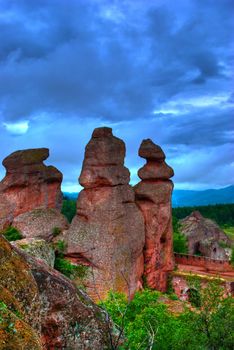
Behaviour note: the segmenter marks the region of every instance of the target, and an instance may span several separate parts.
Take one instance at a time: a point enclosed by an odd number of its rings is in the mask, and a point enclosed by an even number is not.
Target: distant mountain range
[[[227,204],[234,203],[234,185],[233,185],[220,189],[211,189],[198,191],[190,190],[173,190],[172,203],[173,207],[192,206],[197,206],[219,204]]]
[[[212,189],[196,191],[194,190],[173,190],[172,203],[173,207],[194,206],[208,205],[219,204],[227,204],[234,203],[234,185],[233,185],[220,189]],[[78,193],[63,192],[64,196],[72,200],[77,200]]]

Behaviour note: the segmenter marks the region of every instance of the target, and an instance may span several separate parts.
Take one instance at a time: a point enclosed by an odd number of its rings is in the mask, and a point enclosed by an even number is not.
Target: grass
[[[232,241],[234,244],[234,226],[228,226],[224,225],[222,228],[222,229],[225,233]]]

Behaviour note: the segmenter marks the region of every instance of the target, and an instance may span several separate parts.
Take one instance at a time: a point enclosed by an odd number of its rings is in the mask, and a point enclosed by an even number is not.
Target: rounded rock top
[[[34,148],[36,149],[32,149],[20,150],[12,153],[4,159],[2,163],[5,168],[8,169],[13,168],[17,168],[21,166],[36,164],[41,163],[49,157],[49,149],[47,148]]]
[[[100,128],[95,128],[92,134],[92,138],[106,137],[110,137],[113,136],[112,132],[112,128],[106,127],[98,127]]]
[[[139,151],[138,153],[140,157],[150,160],[156,160],[161,161],[165,159],[166,158],[164,153],[160,146],[156,145],[151,139],[146,139],[144,140],[143,140],[140,146]]]

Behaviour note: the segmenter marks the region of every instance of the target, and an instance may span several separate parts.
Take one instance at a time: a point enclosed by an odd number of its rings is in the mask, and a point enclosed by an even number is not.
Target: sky
[[[113,134],[124,140],[126,144],[126,166],[130,169],[132,185],[139,181],[137,171],[145,163],[138,155],[138,149],[142,139],[150,138],[165,151],[168,163],[174,168],[175,174],[173,180],[177,189],[194,189],[219,188],[234,184],[233,136],[234,132],[234,101],[233,82],[234,43],[232,36],[234,29],[234,0],[39,0],[0,0],[0,161],[12,152],[21,149],[44,147],[50,148],[50,156],[46,163],[56,166],[64,175],[62,189],[71,192],[80,190],[77,179],[81,170],[85,147],[95,127],[108,126],[113,128]],[[0,179],[4,177],[5,169],[0,165]]]

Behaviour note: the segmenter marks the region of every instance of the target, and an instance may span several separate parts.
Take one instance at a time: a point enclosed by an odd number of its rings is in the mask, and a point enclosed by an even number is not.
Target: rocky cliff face
[[[92,137],[86,148],[82,171],[79,180],[84,189],[79,195],[77,205],[77,213],[71,224],[67,237],[68,245],[68,256],[90,266],[91,275],[87,283],[88,293],[96,300],[106,296],[107,292],[111,289],[132,295],[140,287],[143,270],[143,249],[145,237],[144,230],[144,223],[142,215],[135,203],[134,191],[129,184],[129,170],[124,166],[125,146],[123,141],[113,136],[111,128],[99,128],[94,130]]]
[[[23,349],[28,350],[65,349],[74,350],[78,349],[85,350],[103,350],[109,348],[109,340],[108,325],[105,320],[105,316],[100,308],[93,304],[86,294],[79,290],[66,278],[58,272],[51,268],[40,260],[33,258],[19,250],[13,248],[0,234],[0,288],[1,302],[4,302],[7,307],[6,313],[1,311],[2,320],[0,330],[0,348],[5,350],[9,349],[14,350]]]
[[[49,151],[47,148],[31,149],[14,152],[3,160],[3,164],[6,169],[6,175],[0,183],[0,230],[12,223],[19,215],[23,215],[19,220],[21,227],[23,221],[27,221],[26,226],[29,221],[33,222],[35,220],[31,217],[26,220],[23,214],[31,212],[36,209],[45,210],[50,208],[58,211],[61,209],[62,201],[61,185],[62,179],[62,175],[54,166],[47,166],[42,162],[49,157]],[[59,219],[57,219],[53,218],[55,226],[60,226]],[[44,226],[42,220],[38,227]],[[23,232],[25,238],[28,234]],[[38,235],[37,230],[36,234],[32,234],[32,236]],[[44,233],[40,236],[45,237]],[[54,216],[58,218],[59,214]]]
[[[146,164],[139,170],[138,175],[143,180],[135,186],[136,202],[143,214],[145,222],[145,239],[144,260],[145,268],[144,273],[148,286],[162,291],[166,291],[167,275],[169,271],[173,270],[173,252],[172,229],[171,196],[173,183],[168,179],[174,175],[172,168],[167,165],[165,161],[165,155],[161,148],[153,143],[150,139],[142,141],[139,151],[139,156],[146,159]]]
[[[180,232],[187,237],[188,245],[188,253],[194,255],[198,254],[204,256],[214,259],[228,260],[230,253],[229,249],[225,249],[224,246],[231,247],[231,241],[215,222],[209,219],[205,218],[197,211],[195,211],[185,218],[179,221],[180,227]]]

